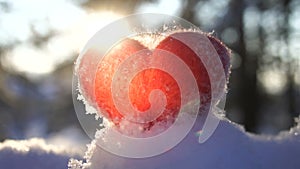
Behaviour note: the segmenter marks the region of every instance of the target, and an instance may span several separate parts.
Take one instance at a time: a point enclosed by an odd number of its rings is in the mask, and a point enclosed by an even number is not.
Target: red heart
[[[208,74],[206,69],[199,57],[186,45],[179,40],[175,39],[172,35],[181,34],[181,35],[192,34],[199,37],[199,33],[191,32],[177,32],[167,37],[160,42],[152,52],[138,41],[128,38],[122,41],[112,48],[102,59],[98,64],[92,61],[92,57],[97,57],[97,53],[93,51],[86,52],[80,63],[78,71],[79,81],[83,94],[88,101],[96,104],[101,110],[102,115],[109,119],[118,126],[120,120],[124,118],[124,115],[118,111],[114,103],[111,89],[112,85],[112,79],[117,70],[127,58],[142,50],[151,53],[151,59],[156,60],[156,50],[162,50],[170,52],[184,61],[185,64],[190,68],[197,83],[200,95],[201,105],[206,105],[210,104],[211,94],[211,88]],[[149,109],[151,105],[148,100],[150,94],[152,90],[157,89],[161,90],[166,97],[167,103],[164,112],[154,120],[143,124],[143,129],[150,129],[156,122],[169,121],[174,121],[180,109],[181,101],[180,89],[175,79],[169,74],[159,69],[151,68],[140,72],[131,80],[129,88],[129,97],[132,105],[138,110],[143,112]],[[206,35],[216,50],[222,62],[226,77],[228,77],[230,64],[230,51],[218,40],[210,35]],[[96,70],[95,74],[90,72],[92,69]],[[160,60],[160,62],[167,63],[167,60]]]

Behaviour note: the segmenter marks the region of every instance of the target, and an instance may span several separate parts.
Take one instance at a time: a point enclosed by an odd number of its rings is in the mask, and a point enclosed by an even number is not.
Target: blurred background
[[[0,140],[9,139],[24,139],[34,137],[42,137],[57,143],[67,136],[72,141],[87,139],[80,126],[73,107],[72,98],[72,73],[75,59],[89,38],[98,30],[107,24],[117,19],[132,13],[149,12],[162,13],[182,17],[208,32],[214,31],[214,35],[225,43],[233,51],[232,58],[232,69],[226,106],[226,115],[230,120],[244,125],[247,130],[255,133],[274,134],[288,129],[295,124],[295,117],[299,116],[300,108],[300,0],[163,0],[46,0],[0,0]]]

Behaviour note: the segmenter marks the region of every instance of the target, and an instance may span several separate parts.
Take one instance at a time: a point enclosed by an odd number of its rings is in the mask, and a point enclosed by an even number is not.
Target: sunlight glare
[[[149,2],[144,3],[139,7],[138,7],[136,11],[139,13],[158,13],[179,16],[181,12],[180,10],[180,6],[182,6],[182,2],[179,0],[160,0],[156,2],[158,3],[147,3]]]
[[[30,45],[21,44],[17,46],[10,52],[6,55],[5,59],[6,63],[13,69],[17,71],[26,73],[31,74],[45,74],[50,73],[55,69],[57,65],[68,59],[71,59],[74,55],[78,54],[90,37],[97,32],[97,31],[111,22],[121,17],[120,15],[110,12],[102,11],[104,12],[92,13],[86,13],[77,18],[78,20],[74,23],[67,26],[59,27],[64,29],[60,30],[58,34],[54,36],[48,41],[46,45],[40,48]]]
[[[282,93],[286,88],[287,83],[287,79],[285,73],[279,70],[270,70],[262,72],[261,71],[258,75],[258,78],[260,82],[261,82],[263,87],[266,91],[267,93],[275,95]]]
[[[122,17],[122,15],[109,11],[100,11],[102,12],[97,12],[86,14],[81,20],[71,27],[75,28],[70,30],[72,35],[71,36],[77,38],[77,42],[74,38],[75,41],[73,41],[75,47],[76,45],[77,49],[77,52],[80,52],[89,39],[98,31],[105,26],[114,21]],[[78,40],[79,38],[80,40],[79,42]]]
[[[14,68],[16,71],[32,73],[33,74],[42,74],[51,72],[54,69],[53,60],[51,60],[51,56],[45,51],[43,51],[32,46],[25,45],[21,45],[16,48],[11,52],[8,53],[6,59],[10,59],[6,62],[10,63],[10,66]]]

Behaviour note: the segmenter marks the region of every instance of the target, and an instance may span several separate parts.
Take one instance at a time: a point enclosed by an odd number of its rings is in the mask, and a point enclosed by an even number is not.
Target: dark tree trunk
[[[241,57],[241,66],[237,72],[239,80],[239,99],[238,97],[240,107],[244,113],[244,122],[246,130],[253,132],[256,132],[257,128],[257,119],[259,108],[259,97],[257,89],[257,75],[256,73],[258,64],[257,55],[248,55],[246,49],[244,29],[244,21],[243,17],[245,8],[245,2],[242,0],[233,0],[231,6],[231,10],[235,11],[236,22],[235,25],[239,33],[239,44],[234,47],[236,48],[232,50],[236,51]]]
[[[294,118],[298,116],[299,116],[299,111],[297,114],[296,105],[296,92],[294,80],[295,68],[294,60],[291,56],[291,54],[287,48],[286,55],[286,57],[289,58],[289,62],[287,66],[288,66],[287,79],[288,83],[287,88],[288,88],[287,92],[288,102],[288,112],[290,113],[291,119],[290,118],[291,123],[289,124],[293,124]],[[283,34],[286,45],[289,47],[289,31],[290,33],[289,27],[290,7],[290,0],[284,0],[283,5],[284,24],[282,26]]]

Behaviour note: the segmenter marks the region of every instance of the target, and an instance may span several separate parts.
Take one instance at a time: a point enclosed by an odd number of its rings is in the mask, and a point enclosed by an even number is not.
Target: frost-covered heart
[[[78,70],[79,81],[82,93],[86,99],[97,107],[100,115],[110,120],[116,126],[122,130],[125,124],[128,131],[128,126],[134,126],[130,129],[141,131],[148,131],[157,123],[164,124],[164,130],[168,128],[175,121],[180,109],[185,105],[191,104],[192,100],[197,99],[201,100],[201,106],[209,106],[211,102],[211,81],[206,67],[200,58],[199,53],[192,49],[187,44],[176,37],[189,37],[206,36],[209,44],[201,44],[198,48],[204,53],[209,51],[204,50],[213,50],[205,45],[213,45],[213,49],[218,55],[223,67],[225,75],[228,78],[230,64],[230,51],[218,40],[210,35],[197,32],[192,32],[182,31],[180,32],[175,32],[165,37],[160,36],[148,36],[151,40],[147,43],[143,43],[140,38],[134,37],[126,38],[122,40],[114,46],[96,63],[91,56],[97,57],[97,51],[90,50],[86,52],[80,63]],[[187,66],[195,81],[184,78],[189,72],[184,71],[182,65]],[[183,94],[182,84],[193,89]],[[95,74],[90,75],[92,67],[96,68]],[[214,62],[208,62],[210,67],[215,67]],[[153,43],[159,39],[159,42],[152,49]],[[178,76],[183,82],[179,83]],[[181,61],[175,62],[176,59]]]

